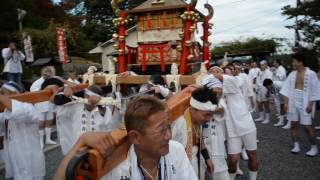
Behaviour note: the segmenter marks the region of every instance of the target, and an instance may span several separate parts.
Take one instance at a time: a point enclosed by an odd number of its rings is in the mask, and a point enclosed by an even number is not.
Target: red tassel
[[[170,30],[173,31],[174,27],[174,15],[171,19],[171,21]]]
[[[167,27],[167,20],[166,15],[163,15],[162,24],[164,29],[165,28]]]
[[[146,51],[145,47],[142,47],[142,53],[143,53],[142,57],[143,55],[142,60],[142,72],[145,72],[146,70]]]
[[[153,20],[149,19],[148,18],[147,23],[148,28],[152,28],[152,21]]]

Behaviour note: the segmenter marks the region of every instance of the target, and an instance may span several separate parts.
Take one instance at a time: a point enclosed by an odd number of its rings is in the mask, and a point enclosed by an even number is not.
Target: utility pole
[[[295,19],[295,43],[294,48],[296,49],[300,47],[299,41],[300,43],[300,37],[298,23],[298,14]],[[301,6],[301,0],[297,0],[296,5],[297,8]]]

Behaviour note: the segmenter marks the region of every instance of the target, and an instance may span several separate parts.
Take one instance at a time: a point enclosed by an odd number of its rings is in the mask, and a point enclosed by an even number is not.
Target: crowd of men
[[[305,58],[300,54],[293,54],[292,59],[292,66],[294,70],[287,76],[286,70],[278,60],[273,61],[270,68],[266,60],[259,62],[259,68],[256,62],[252,62],[249,68],[241,63],[234,62],[222,67],[213,64],[206,75],[202,79],[200,84],[186,87],[181,91],[187,91],[191,93],[190,105],[178,119],[170,123],[165,101],[169,99],[176,93],[166,86],[161,76],[153,76],[150,83],[141,86],[140,89],[152,90],[152,94],[142,95],[133,98],[126,106],[125,110],[108,102],[108,96],[119,100],[120,93],[112,94],[108,89],[96,85],[92,85],[82,91],[76,91],[78,82],[74,73],[70,73],[70,79],[66,80],[55,75],[54,67],[46,67],[42,69],[41,77],[31,85],[30,91],[37,91],[50,88],[54,93],[49,101],[36,104],[31,104],[9,99],[8,96],[23,93],[20,85],[12,81],[5,82],[1,87],[0,102],[6,108],[0,115],[0,132],[3,137],[3,156],[7,178],[30,180],[44,179],[45,173],[45,163],[43,150],[44,144],[57,144],[51,138],[51,130],[54,118],[56,122],[58,139],[64,158],[57,170],[54,179],[58,180],[65,179],[66,167],[70,160],[81,146],[85,145],[97,149],[103,157],[112,156],[117,143],[109,133],[121,126],[121,122],[124,122],[131,145],[126,159],[100,179],[131,180],[191,180],[195,179],[234,180],[237,175],[244,175],[239,166],[240,158],[248,161],[249,180],[256,180],[258,175],[257,146],[257,131],[255,123],[270,124],[271,103],[275,105],[279,120],[274,126],[282,126],[286,129],[290,128],[293,144],[292,153],[299,153],[300,149],[297,135],[299,124],[303,126],[311,145],[310,150],[305,154],[312,157],[319,154],[315,134],[312,125],[316,102],[320,100],[320,82],[316,73],[305,66]],[[253,111],[259,112],[259,118],[254,120],[252,116]],[[285,126],[285,119],[289,120]],[[125,74],[134,74],[127,71]]]

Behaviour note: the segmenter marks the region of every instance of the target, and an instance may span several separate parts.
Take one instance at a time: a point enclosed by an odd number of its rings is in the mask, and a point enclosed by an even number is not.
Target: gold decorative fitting
[[[183,39],[185,34],[183,33],[185,32],[179,32],[179,36],[182,40]]]
[[[183,14],[179,16],[184,20],[186,20],[186,16]]]
[[[116,51],[117,50],[119,49],[119,45],[118,44],[114,44],[113,47]]]
[[[177,48],[178,51],[182,51],[182,46],[180,45],[178,45]]]
[[[192,43],[190,40],[186,41],[185,43],[187,47],[191,47]]]
[[[125,51],[126,50],[120,49],[118,50],[119,54],[123,54]]]
[[[119,36],[118,35],[117,33],[114,33],[112,36],[113,39],[116,40],[117,40]]]
[[[187,59],[189,60],[193,60],[194,56],[195,55],[190,55],[192,54],[188,55]]]
[[[119,41],[124,41],[125,40],[125,36],[119,36]]]
[[[189,30],[192,34],[194,32],[196,28],[193,26],[191,26]]]

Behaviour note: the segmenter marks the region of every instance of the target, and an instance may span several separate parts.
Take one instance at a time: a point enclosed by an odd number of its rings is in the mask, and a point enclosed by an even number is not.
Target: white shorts
[[[257,150],[257,132],[255,129],[254,131],[248,134],[238,137],[228,138],[227,142],[228,146],[228,154],[237,154],[241,153],[243,146],[248,151],[252,151]]]
[[[291,112],[287,114],[287,119],[293,122],[300,122],[301,125],[312,125],[312,116],[311,112],[310,114],[305,114],[305,110],[300,110],[296,108],[294,108],[294,112]]]
[[[227,170],[224,171],[216,173],[213,173],[213,180],[229,180],[230,178],[229,174]]]
[[[267,96],[267,92],[268,92],[266,88],[264,87],[262,87],[258,89],[257,93],[257,97],[256,98],[258,102],[265,102],[269,100]]]
[[[303,100],[303,91],[301,90],[295,89],[295,94],[294,99],[291,100],[294,102],[294,107],[292,111],[288,113],[287,118],[289,120],[295,122],[300,122],[301,125],[312,125],[312,114],[306,114],[306,108],[304,107]]]
[[[53,120],[54,118],[54,113],[50,111],[48,112],[42,112],[38,114],[40,114],[39,117],[39,121]]]

